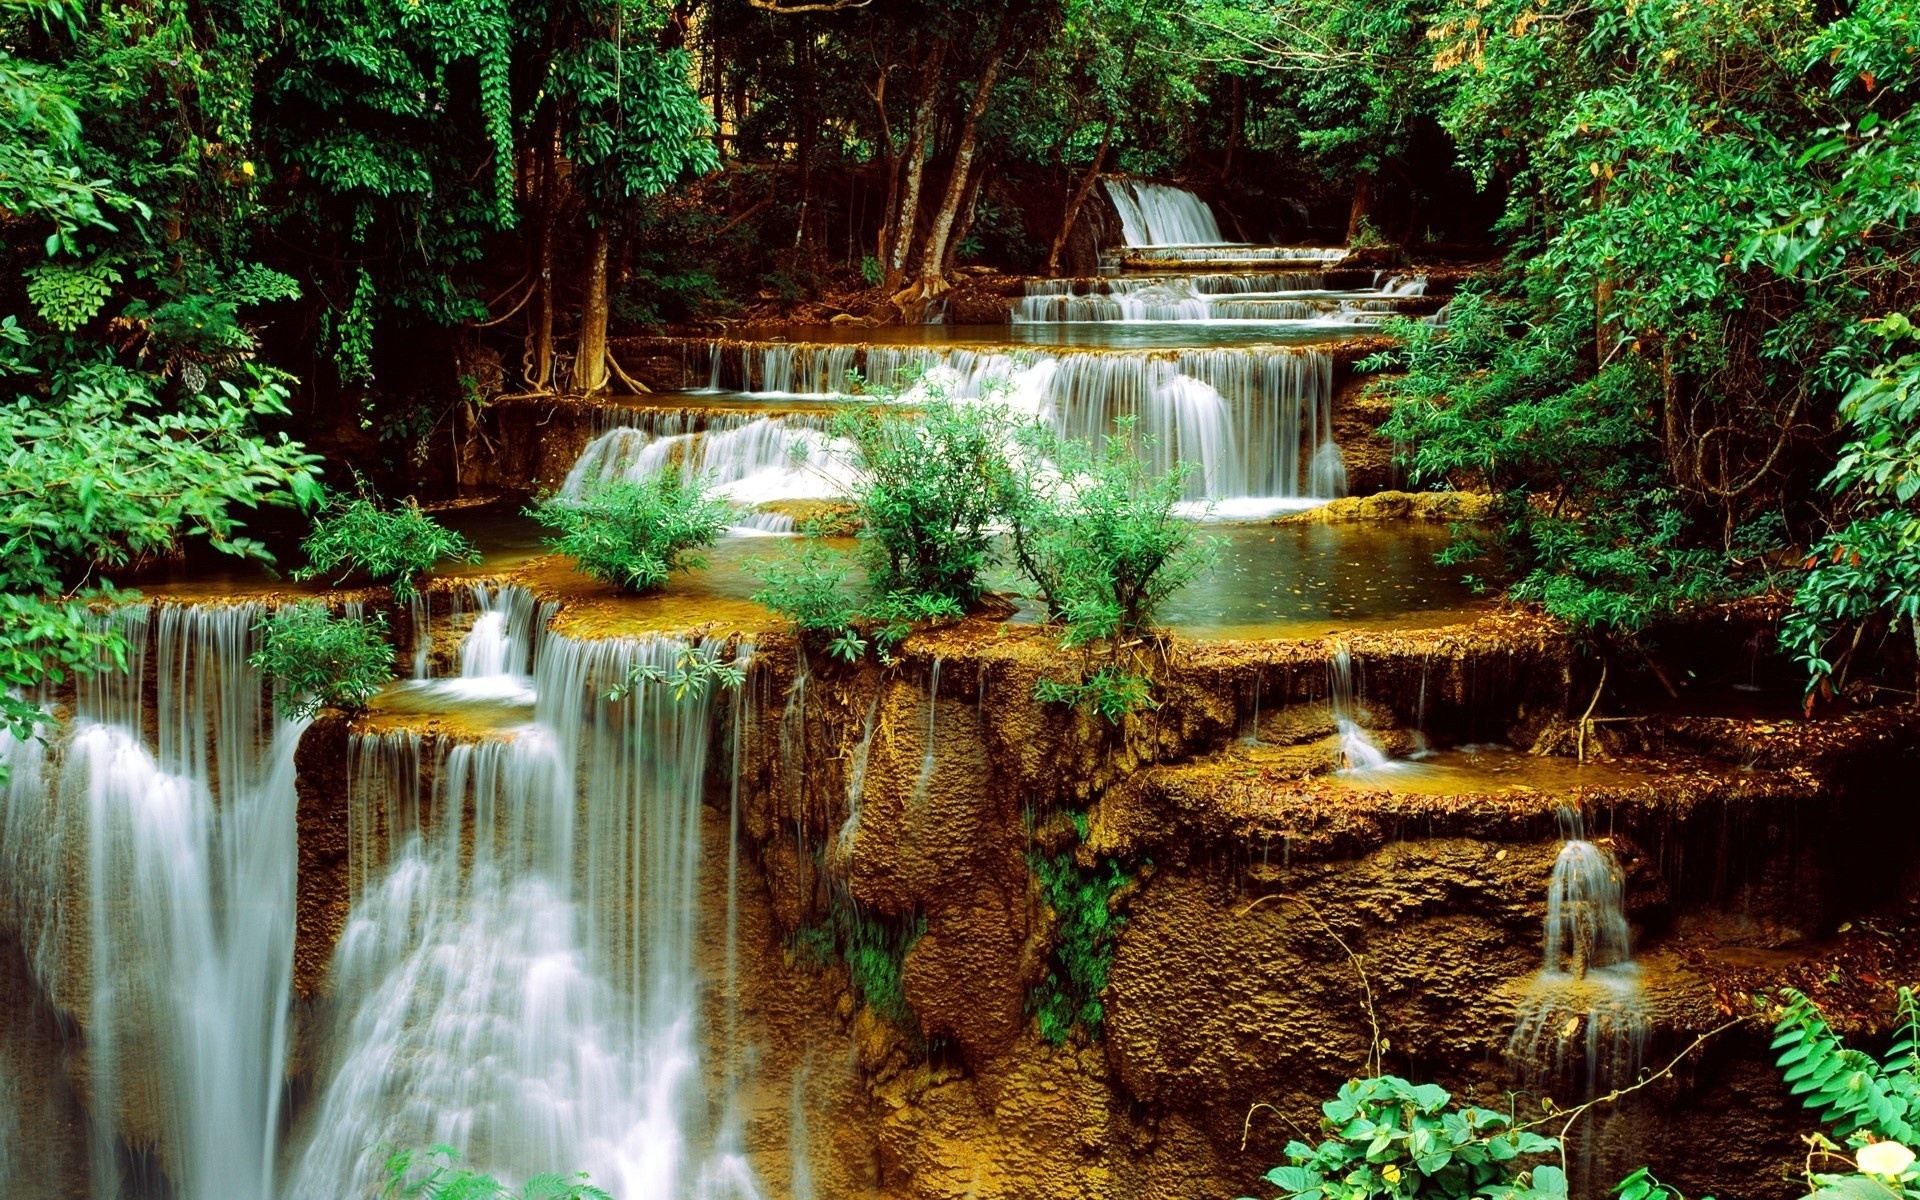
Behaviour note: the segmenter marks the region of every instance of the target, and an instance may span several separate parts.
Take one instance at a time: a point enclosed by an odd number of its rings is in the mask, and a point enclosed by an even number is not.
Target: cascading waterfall
[[[1579,811],[1563,807],[1557,813],[1564,841],[1550,874],[1545,922],[1543,968],[1530,983],[1519,1006],[1506,1054],[1520,1086],[1538,1094],[1553,1094],[1563,1101],[1587,1101],[1636,1078],[1645,1057],[1652,1026],[1637,967],[1631,956],[1631,936],[1625,913],[1623,877],[1610,851],[1587,839]],[[1577,1182],[1613,1179],[1641,1159],[1634,1143],[1634,1126],[1623,1111],[1614,1109],[1600,1112],[1579,1132],[1574,1149]]]
[[[608,430],[589,443],[571,469],[560,490],[563,495],[580,497],[597,486],[619,480],[636,481],[673,466],[689,474],[708,474],[721,494],[742,506],[781,500],[835,496],[846,480],[846,450],[829,435],[829,418],[822,414],[788,414],[714,413],[692,422],[678,413],[649,414],[642,410],[631,415],[630,423]],[[764,529],[769,523],[753,519],[770,514],[746,514],[742,520]]]
[[[1358,772],[1378,771],[1389,767],[1392,761],[1358,722],[1358,696],[1351,653],[1344,644],[1336,646],[1329,660],[1330,703],[1339,739],[1339,751],[1342,770]]]
[[[1246,275],[1148,276],[1091,280],[1029,280],[1011,315],[1014,324],[1111,322],[1242,321],[1331,325],[1373,325],[1400,308],[1401,301],[1423,295],[1426,277],[1376,279],[1375,290],[1354,292],[1327,291],[1319,273],[1270,274],[1253,273]]]
[[[1125,240],[1128,247],[1221,245],[1225,242],[1216,219],[1208,205],[1190,190],[1143,180],[1110,177],[1102,181],[1120,219]]]
[[[334,993],[343,999],[332,1023],[290,1195],[338,1194],[366,1184],[380,1163],[379,1143],[462,1145],[473,1164],[505,1175],[547,1168],[582,1169],[622,1200],[751,1196],[751,1170],[718,1129],[700,1070],[698,938],[701,796],[712,700],[646,682],[618,703],[605,695],[636,663],[669,669],[683,654],[719,652],[673,640],[579,641],[550,633],[536,647],[536,720],[503,737],[441,746],[424,829],[393,831],[385,867],[367,883],[335,953]],[[369,828],[385,798],[356,792],[350,801]]]
[[[87,1035],[90,1094],[95,1097],[91,1194],[99,1200],[122,1195],[123,1148],[151,1146],[175,1196],[197,1200],[272,1195],[285,1055],[294,927],[295,811],[293,756],[303,725],[274,719],[261,678],[247,662],[264,605],[124,607],[104,617],[127,640],[127,667],[81,679],[73,722],[56,743],[7,741],[12,772],[5,788],[5,854],[15,911],[24,915],[36,977],[56,1006],[79,1010]],[[153,742],[143,736],[148,661],[154,661]]]
[[[1153,466],[1162,470],[1179,460],[1196,464],[1187,499],[1216,501],[1333,498],[1346,494],[1345,468],[1331,428],[1332,357],[1320,349],[1278,346],[1184,350],[1175,353],[1010,351],[962,346],[943,350],[870,345],[851,361],[877,384],[938,388],[961,400],[992,397],[1048,420],[1063,433],[1100,444],[1119,417],[1135,417],[1141,433],[1152,436]],[[803,479],[809,496],[835,495],[846,470],[844,459],[811,429],[778,417],[766,418],[768,434],[787,429],[784,453],[769,443],[753,462],[777,462]],[[590,445],[570,475],[569,482],[643,473],[671,461],[668,452],[642,436],[615,432]],[[729,361],[723,370],[729,379],[752,379],[756,371],[737,367],[764,352],[788,356],[831,353],[837,363],[844,346],[738,342],[715,350]],[[702,451],[689,462],[710,463],[713,451]]]

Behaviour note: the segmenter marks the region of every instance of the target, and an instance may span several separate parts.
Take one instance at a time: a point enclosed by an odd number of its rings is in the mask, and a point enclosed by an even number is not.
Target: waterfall
[[[837,494],[846,480],[846,448],[829,435],[829,420],[825,415],[791,414],[764,416],[746,413],[713,413],[695,421],[679,413],[642,413],[633,414],[632,423],[613,428],[595,438],[576,460],[560,490],[563,495],[580,497],[597,485],[617,480],[638,480],[673,466],[690,474],[709,474],[721,494],[743,506],[780,500],[824,498]],[[742,521],[765,533],[791,530],[791,518],[780,514],[743,513]]]
[[[1108,177],[1103,183],[1120,219],[1126,244],[1130,247],[1174,245],[1222,245],[1225,241],[1212,211],[1197,195],[1183,188],[1141,180]]]
[[[1519,1006],[1506,1055],[1523,1087],[1539,1092],[1560,1088],[1559,1098],[1590,1099],[1636,1078],[1646,1051],[1652,1025],[1631,950],[1621,870],[1610,851],[1587,839],[1579,811],[1563,807],[1557,812],[1564,841],[1551,870],[1547,896],[1542,970],[1533,978]],[[1624,1129],[1625,1145],[1609,1126],[1617,1112],[1606,1114],[1582,1134],[1576,1153],[1584,1176],[1595,1180],[1634,1155],[1630,1122]],[[1596,1171],[1594,1159],[1604,1149],[1607,1161]]]
[[[865,787],[865,783],[880,702],[880,695],[877,691],[864,718],[861,735],[853,750],[847,778],[847,805],[848,813],[837,834],[835,847],[842,860],[851,859],[859,826]]]
[[[1339,741],[1339,751],[1342,770],[1357,772],[1377,771],[1390,767],[1391,761],[1358,722],[1357,692],[1350,650],[1344,645],[1337,645],[1329,660],[1331,706]]]
[[[605,696],[636,662],[668,669],[685,653],[716,653],[669,639],[588,641],[548,634],[535,648],[536,719],[503,737],[440,746],[424,829],[396,831],[386,865],[354,909],[333,961],[333,993],[342,999],[325,1038],[315,1097],[289,1195],[339,1194],[363,1189],[380,1166],[382,1143],[461,1145],[474,1166],[518,1179],[531,1169],[584,1170],[621,1200],[665,1200],[698,1193],[740,1195],[752,1182],[743,1155],[715,1133],[701,1073],[699,985],[701,813],[712,699],[703,695],[674,700],[666,685],[643,684],[622,702]],[[385,798],[357,793],[350,801],[369,826]]]
[[[961,400],[994,398],[1047,420],[1063,434],[1100,444],[1119,417],[1137,417],[1141,433],[1153,436],[1152,465],[1160,471],[1181,460],[1195,464],[1188,500],[1332,498],[1345,494],[1345,470],[1331,431],[1332,357],[1324,350],[1290,347],[1190,349],[1170,354],[1139,351],[1023,351],[961,346],[940,350],[916,347],[868,346],[854,360],[876,384],[903,384],[916,369]],[[801,486],[762,489],[759,482],[726,485],[736,499],[835,495],[843,488],[847,472],[844,449],[828,444],[818,429],[791,416],[758,418],[769,440],[753,451],[752,463],[779,463]],[[672,460],[641,432],[613,431],[591,444],[568,476],[570,489],[583,480],[643,474]],[[684,461],[728,478],[763,481],[774,477],[756,467],[715,466],[717,450],[699,449]],[[749,359],[763,346],[804,359],[808,354],[845,351],[844,346],[747,343],[726,350]],[[732,445],[706,433],[715,446]]]
[[[911,798],[909,811],[916,819],[923,813],[936,763],[936,729],[937,701],[942,661],[937,655],[932,663],[927,702],[927,721],[922,759]]]
[[[261,678],[246,662],[264,605],[125,607],[106,616],[129,644],[126,668],[83,678],[76,688],[75,717],[57,745],[9,741],[6,751],[14,769],[4,789],[7,883],[23,922],[37,979],[58,1006],[77,1010],[87,1038],[90,1094],[94,1097],[92,1196],[103,1199],[121,1195],[123,1149],[151,1145],[176,1197],[199,1200],[271,1195],[283,1081],[294,926],[295,812],[293,756],[303,725],[273,720]],[[144,733],[148,660],[154,661],[152,741]]]

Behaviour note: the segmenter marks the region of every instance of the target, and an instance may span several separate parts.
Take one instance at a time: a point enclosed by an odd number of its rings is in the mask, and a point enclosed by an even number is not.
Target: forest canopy
[[[991,0],[790,3],[769,0],[0,0],[0,384],[6,492],[4,654],[7,714],[25,721],[34,687],[114,652],[84,608],[153,564],[200,548],[264,557],[273,509],[313,506],[353,462],[397,495],[458,485],[486,404],[507,393],[591,392],[625,376],[609,334],[724,317],[748,303],[871,295],[905,320],[925,313],[968,265],[1024,274],[1085,270],[1096,181],[1107,172],[1176,179],[1202,192],[1242,240],[1352,244],[1385,263],[1446,258],[1483,264],[1443,326],[1397,325],[1400,347],[1375,359],[1416,484],[1491,488],[1500,520],[1457,554],[1497,556],[1523,597],[1602,637],[1627,637],[1691,606],[1762,593],[1794,597],[1782,635],[1820,681],[1844,680],[1850,653],[1920,615],[1920,341],[1914,325],[1918,15],[1898,0],[1822,5],[1782,0]]]

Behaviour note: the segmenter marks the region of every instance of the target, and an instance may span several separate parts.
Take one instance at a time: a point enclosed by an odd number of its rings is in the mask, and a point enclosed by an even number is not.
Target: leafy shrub
[[[1777,1024],[1774,1044],[1785,1081],[1806,1107],[1817,1112],[1851,1153],[1853,1173],[1813,1172],[1814,1161],[1847,1162],[1849,1157],[1838,1143],[1814,1134],[1807,1179],[1813,1199],[1834,1200],[1871,1196],[1920,1197],[1920,1166],[1911,1149],[1920,1139],[1920,1007],[1911,988],[1900,988],[1896,994],[1896,1033],[1883,1061],[1842,1044],[1808,996],[1791,989],[1784,990],[1787,1005]]]
[[[765,587],[751,598],[792,622],[803,636],[825,634],[827,652],[848,662],[858,661],[868,644],[853,628],[860,615],[858,598],[850,584],[853,566],[848,557],[809,541],[764,568]]]
[[[738,689],[745,681],[745,668],[737,662],[722,660],[714,650],[691,646],[682,648],[671,668],[645,662],[632,663],[621,682],[608,691],[606,699],[617,702],[650,684],[664,687],[676,703],[689,697],[702,698],[710,687],[717,686],[725,690]]]
[[[1057,703],[1097,714],[1116,725],[1125,715],[1160,707],[1152,695],[1153,679],[1142,673],[1135,673],[1118,666],[1106,666],[1076,683],[1042,679],[1035,688],[1035,699],[1043,703]]]
[[[355,711],[391,679],[394,656],[383,615],[359,619],[336,617],[317,604],[298,604],[281,607],[258,626],[263,643],[248,661],[277,685],[277,705],[288,720],[308,720],[327,705]]]
[[[1037,1017],[1042,1038],[1053,1044],[1064,1044],[1078,1027],[1094,1040],[1099,1037],[1104,1017],[1103,996],[1116,950],[1115,941],[1126,917],[1113,911],[1115,894],[1132,879],[1114,860],[1103,860],[1090,868],[1079,867],[1071,850],[1051,857],[1031,853],[1027,860],[1055,917],[1055,938],[1048,976],[1029,998],[1029,1009]]]
[[[343,503],[332,503],[315,519],[312,530],[301,545],[309,564],[292,573],[297,580],[332,576],[335,586],[358,571],[376,583],[389,586],[395,599],[406,600],[416,593],[417,577],[443,560],[470,563],[480,561],[477,551],[465,537],[442,526],[410,500],[397,508],[383,509],[375,500],[362,496]]]
[[[1153,472],[1143,455],[1152,442],[1137,435],[1134,417],[1123,418],[1098,454],[1084,441],[1058,438],[1049,427],[1036,423],[1019,431],[1024,463],[1052,462],[1052,472],[1032,466],[1011,478],[1007,508],[1015,559],[1035,584],[1051,616],[1067,623],[1066,643],[1071,646],[1117,636],[1133,636],[1148,628],[1159,605],[1213,567],[1219,554],[1216,542],[1197,539],[1192,523],[1175,515],[1193,464],[1181,463],[1164,472]]]
[[[836,893],[822,922],[796,931],[791,942],[797,957],[815,966],[825,966],[837,961],[845,964],[855,995],[879,1014],[901,1027],[911,1029],[918,1024],[905,996],[902,975],[904,959],[927,927],[924,917],[894,922],[860,910],[851,902]]]
[[[1322,1104],[1324,1140],[1316,1147],[1292,1140],[1286,1150],[1288,1165],[1276,1167],[1265,1176],[1285,1200],[1365,1200],[1386,1195],[1408,1200],[1566,1200],[1568,1180],[1561,1167],[1544,1163],[1526,1168],[1525,1158],[1558,1151],[1560,1141],[1512,1127],[1507,1115],[1473,1106],[1453,1107],[1449,1092],[1435,1084],[1415,1085],[1397,1077],[1381,1076],[1345,1083],[1335,1099]]]
[[[994,526],[1005,490],[1009,420],[1005,408],[989,402],[960,403],[938,383],[922,380],[923,397],[910,410],[894,404],[862,405],[836,417],[835,432],[853,443],[860,472],[852,491],[862,527],[860,553],[870,595],[884,597],[898,593],[949,601],[962,610],[982,593],[981,577],[995,555]]]
[[[516,1193],[490,1176],[457,1166],[458,1151],[442,1144],[419,1150],[394,1150],[383,1165],[383,1183],[378,1200],[577,1200],[612,1200],[608,1193],[591,1185],[585,1172],[569,1176],[557,1174],[535,1175]]]
[[[587,574],[633,592],[663,589],[673,572],[704,568],[707,560],[693,551],[711,548],[726,530],[732,507],[714,493],[710,477],[667,469],[637,482],[623,480],[603,485],[581,498],[554,496],[527,510],[528,515],[559,532],[546,543],[558,552],[573,558]]]

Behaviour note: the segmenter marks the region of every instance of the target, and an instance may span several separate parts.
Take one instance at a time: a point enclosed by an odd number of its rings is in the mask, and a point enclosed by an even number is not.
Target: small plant
[[[546,541],[552,549],[573,558],[588,575],[631,591],[646,592],[665,587],[673,572],[705,567],[705,558],[693,552],[713,547],[728,525],[732,508],[714,493],[710,477],[667,469],[637,482],[624,480],[605,484],[581,498],[554,496],[527,510],[528,514],[559,533]]]
[[[249,663],[277,684],[276,699],[281,714],[289,720],[308,720],[328,706],[357,711],[392,678],[393,655],[383,614],[361,619],[337,617],[317,604],[295,604],[280,608],[258,626],[262,647],[250,657]]]
[[[1793,1094],[1829,1124],[1839,1143],[1819,1134],[1811,1135],[1807,1179],[1811,1197],[1821,1200],[1847,1200],[1854,1197],[1920,1197],[1920,1166],[1912,1147],[1920,1142],[1920,1007],[1912,990],[1901,987],[1896,994],[1896,1030],[1883,1061],[1842,1044],[1808,996],[1789,988],[1782,992],[1788,1003],[1777,1024],[1774,1048],[1780,1051],[1777,1062]],[[1815,1162],[1852,1167],[1840,1172],[1812,1170]]]
[[[917,1022],[905,996],[902,974],[905,957],[925,931],[925,917],[917,917],[899,923],[864,912],[836,892],[821,923],[796,930],[790,942],[797,957],[817,967],[838,961],[845,964],[855,995],[882,1016],[902,1028],[914,1028]]]
[[[847,556],[809,542],[765,567],[764,587],[751,598],[794,623],[803,636],[825,637],[827,652],[850,663],[858,660],[865,652],[868,643],[853,628],[860,615],[857,597],[850,585],[853,566]]]
[[[1193,465],[1181,462],[1157,474],[1146,461],[1154,442],[1137,434],[1133,417],[1122,419],[1098,453],[1083,441],[1059,438],[1050,427],[1036,423],[1018,432],[1027,469],[1008,476],[1007,508],[1015,559],[1035,585],[1051,616],[1067,625],[1064,640],[1071,647],[1113,637],[1134,637],[1148,629],[1160,604],[1215,566],[1218,543],[1196,539],[1192,523],[1176,515]],[[1049,461],[1053,471],[1038,466]]]
[[[1347,1082],[1334,1099],[1322,1104],[1324,1140],[1316,1147],[1292,1140],[1286,1148],[1287,1165],[1274,1168],[1264,1178],[1279,1189],[1281,1200],[1365,1200],[1382,1196],[1420,1200],[1566,1200],[1569,1180],[1561,1167],[1545,1163],[1526,1167],[1524,1159],[1558,1151],[1560,1142],[1513,1126],[1508,1115],[1472,1106],[1453,1107],[1449,1092],[1435,1084],[1415,1085],[1397,1077],[1381,1076]]]
[[[884,598],[899,593],[948,601],[960,611],[975,602],[982,590],[981,577],[995,555],[995,526],[1005,489],[1009,419],[1004,407],[989,402],[958,403],[941,383],[924,378],[914,381],[913,412],[898,404],[862,405],[837,416],[834,431],[855,446],[859,474],[852,493],[862,528],[859,556],[866,569],[869,595]]]
[[[717,656],[692,647],[681,649],[671,669],[651,663],[638,662],[630,665],[622,681],[606,693],[607,700],[617,702],[650,684],[664,686],[676,703],[691,696],[697,699],[704,696],[711,685],[730,691],[741,686],[746,676],[745,668],[736,662],[722,660]]]
[[[591,1185],[585,1172],[572,1175],[546,1174],[531,1177],[517,1193],[488,1175],[457,1166],[459,1152],[449,1146],[437,1145],[421,1150],[394,1150],[384,1162],[379,1200],[612,1200],[608,1193]]]
[[[1116,939],[1126,917],[1114,911],[1114,896],[1132,880],[1113,859],[1103,860],[1090,868],[1079,867],[1071,850],[1051,857],[1030,853],[1028,863],[1055,918],[1054,946],[1047,979],[1029,996],[1029,1009],[1037,1018],[1041,1036],[1053,1045],[1065,1044],[1076,1028],[1084,1029],[1091,1040],[1099,1037],[1104,1017],[1103,996],[1113,961]]]
[[[860,266],[861,277],[869,286],[878,287],[884,281],[885,273],[880,260],[876,257],[869,255],[862,258]]]
[[[373,499],[363,496],[329,505],[314,521],[313,529],[301,545],[309,564],[293,572],[295,579],[331,577],[335,586],[358,571],[376,583],[389,586],[395,599],[407,600],[415,594],[418,576],[445,559],[466,563],[479,562],[478,552],[465,537],[442,526],[410,500],[396,508],[384,509]]]
[[[1036,685],[1035,698],[1038,702],[1064,704],[1076,709],[1096,713],[1116,725],[1126,715],[1158,708],[1160,704],[1152,697],[1152,679],[1143,673],[1135,673],[1118,666],[1106,666],[1077,683],[1043,679]]]

